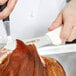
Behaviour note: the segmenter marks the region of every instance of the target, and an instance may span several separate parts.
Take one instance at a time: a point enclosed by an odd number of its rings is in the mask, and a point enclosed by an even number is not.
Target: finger
[[[62,13],[60,13],[57,18],[54,22],[51,27],[48,28],[49,31],[51,31],[55,29],[61,25],[62,23]]]
[[[0,0],[0,5],[4,5],[8,0]]]
[[[75,38],[76,40],[76,24],[75,27],[74,27],[70,36],[68,39],[69,42],[72,42]]]
[[[0,19],[4,19],[9,16],[12,11],[14,8],[17,2],[17,0],[9,0],[7,5],[5,9],[1,12],[0,13]]]
[[[72,31],[73,27],[73,22],[71,20],[67,19],[64,23],[64,25],[62,29],[61,34],[60,36],[63,42],[64,42],[65,40],[66,42],[69,37]]]

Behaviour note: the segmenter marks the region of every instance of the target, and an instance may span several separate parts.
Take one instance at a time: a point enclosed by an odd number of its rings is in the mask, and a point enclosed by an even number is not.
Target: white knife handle
[[[61,41],[60,35],[62,27],[61,25],[60,27],[59,27],[56,29],[45,34],[50,38],[50,39],[52,43],[52,44],[57,45],[63,44],[62,43],[62,39]]]

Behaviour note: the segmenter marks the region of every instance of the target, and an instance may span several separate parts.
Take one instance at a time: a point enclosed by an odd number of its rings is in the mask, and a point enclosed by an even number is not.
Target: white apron
[[[61,9],[65,6],[66,0],[18,0],[18,2],[14,10],[11,15],[10,19],[11,27],[11,34],[12,38],[25,39],[39,36],[44,35],[47,31],[48,33],[48,27],[51,26],[52,23],[55,19],[59,13]]]

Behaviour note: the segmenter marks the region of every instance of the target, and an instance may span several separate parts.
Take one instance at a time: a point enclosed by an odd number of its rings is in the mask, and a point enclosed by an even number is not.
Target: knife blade
[[[37,49],[37,53],[38,51],[39,55],[43,56],[46,55],[51,55],[58,54],[62,54],[67,53],[65,54],[70,53],[76,53],[76,44],[64,44],[66,45],[53,46],[48,46],[42,47]]]
[[[56,29],[52,31],[50,31],[43,36],[30,39],[23,40],[25,44],[36,44],[34,45],[38,48],[44,46],[49,45],[53,46],[51,45],[61,45],[62,44],[62,40],[60,38],[60,34],[62,27],[61,25],[60,27],[59,27]]]

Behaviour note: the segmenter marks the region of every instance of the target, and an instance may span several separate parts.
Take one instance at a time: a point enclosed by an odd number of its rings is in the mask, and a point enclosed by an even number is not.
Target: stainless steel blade
[[[76,52],[76,44],[68,44],[64,45],[54,46],[48,46],[40,48],[37,49],[39,54],[39,55],[43,55],[41,56],[46,55],[58,54],[69,53]]]
[[[4,21],[4,23],[3,21],[6,32],[7,36],[10,36],[10,21]]]
[[[7,46],[7,42],[11,39],[10,32],[10,21],[4,21],[4,23],[3,21],[6,32],[7,36],[7,40],[6,44]]]

